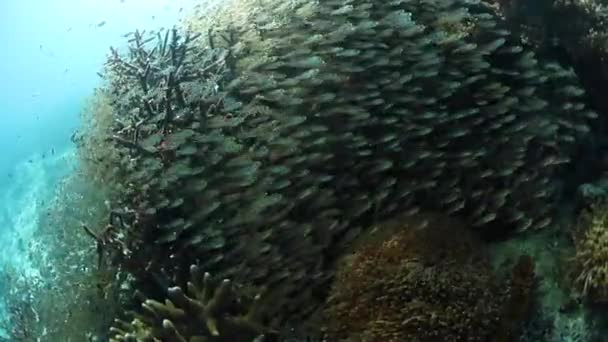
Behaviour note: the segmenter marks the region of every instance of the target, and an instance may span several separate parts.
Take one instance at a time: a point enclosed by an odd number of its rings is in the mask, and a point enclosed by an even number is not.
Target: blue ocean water
[[[36,240],[34,233],[38,226],[40,212],[55,194],[55,188],[60,180],[74,170],[76,159],[74,145],[70,139],[79,124],[79,116],[83,105],[100,81],[98,75],[110,46],[122,44],[124,34],[136,29],[168,27],[176,23],[182,11],[193,5],[194,1],[110,0],[22,0],[0,2],[0,39],[4,49],[0,57],[0,132],[0,267],[13,267],[27,276],[36,276],[37,271],[26,254],[26,246]],[[9,279],[0,278],[0,300],[8,286]]]

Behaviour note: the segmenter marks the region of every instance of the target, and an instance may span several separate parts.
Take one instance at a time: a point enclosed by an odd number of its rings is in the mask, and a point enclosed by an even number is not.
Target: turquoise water
[[[79,125],[80,113],[85,100],[99,83],[97,72],[102,66],[110,45],[120,45],[125,40],[121,35],[139,28],[152,29],[175,24],[183,10],[192,5],[192,1],[161,1],[131,0],[123,1],[25,0],[21,1],[1,1],[0,6],[0,40],[4,46],[0,59],[0,129],[0,267],[10,266],[29,277],[39,276],[33,259],[42,257],[43,251],[36,247],[37,253],[31,253],[32,246],[36,246],[35,232],[40,224],[39,216],[56,194],[55,189],[59,180],[73,172],[77,160],[71,137]],[[0,300],[10,285],[9,279],[0,279]]]

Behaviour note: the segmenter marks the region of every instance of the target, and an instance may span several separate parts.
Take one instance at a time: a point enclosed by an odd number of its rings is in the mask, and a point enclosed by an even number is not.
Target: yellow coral
[[[576,249],[575,262],[577,275],[575,279],[575,286],[581,291],[582,295],[595,302],[603,302],[608,300],[608,204],[596,204],[589,210],[584,211],[581,215],[577,226]]]

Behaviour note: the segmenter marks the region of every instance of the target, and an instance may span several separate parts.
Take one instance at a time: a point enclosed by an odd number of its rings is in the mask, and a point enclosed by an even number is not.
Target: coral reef
[[[596,204],[590,209],[585,210],[581,215],[577,226],[575,230],[575,236],[576,254],[574,258],[574,272],[575,276],[574,283],[580,294],[593,302],[606,302],[608,297],[608,207],[604,204]]]
[[[98,165],[106,170],[111,210],[125,214],[125,219],[111,230],[89,231],[103,249],[129,252],[113,254],[111,262],[132,273],[148,296],[149,276],[165,273],[169,282],[184,283],[191,262],[215,275],[248,286],[264,288],[274,297],[263,308],[280,321],[307,319],[322,304],[338,258],[350,243],[373,223],[406,210],[413,215],[423,207],[462,217],[466,222],[488,236],[547,227],[551,223],[554,195],[552,180],[555,170],[569,160],[572,145],[588,131],[587,122],[597,116],[584,105],[584,94],[573,72],[555,63],[543,63],[508,30],[492,9],[475,0],[385,1],[245,1],[256,6],[255,20],[244,26],[227,18],[221,28],[191,25],[198,33],[173,29],[155,33],[133,32],[126,51],[112,49],[102,76],[111,117],[87,132],[98,137],[84,142],[102,141],[113,152],[86,159],[93,170]]]
[[[435,217],[423,228],[401,220],[397,230],[386,240],[365,243],[349,256],[344,266],[339,269],[328,302],[327,314],[329,323],[327,329],[333,342],[345,338],[369,341],[489,341],[498,328],[501,318],[501,309],[506,298],[503,288],[493,273],[477,239],[459,223]]]
[[[263,324],[261,314],[258,310],[259,295],[255,296],[248,304],[243,302],[243,298],[235,294],[232,283],[228,280],[224,280],[217,285],[212,285],[212,279],[208,273],[204,273],[195,265],[190,267],[192,280],[187,285],[188,295],[179,287],[168,288],[168,298],[164,303],[147,298],[142,304],[145,314],[136,314],[131,323],[116,319],[116,326],[111,329],[114,335],[109,341],[219,341],[230,342],[234,341],[253,342],[269,341],[267,337],[277,335],[274,331]]]

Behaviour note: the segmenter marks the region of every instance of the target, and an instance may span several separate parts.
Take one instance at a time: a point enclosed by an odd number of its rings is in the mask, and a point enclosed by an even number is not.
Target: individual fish
[[[465,207],[466,202],[465,199],[461,199],[456,201],[447,208],[447,214],[453,214],[461,210]]]
[[[504,47],[499,49],[498,52],[499,53],[504,53],[515,54],[520,53],[523,51],[523,47],[518,45],[516,46]]]
[[[517,93],[520,95],[528,97],[528,96],[532,96],[536,90],[536,87],[530,86],[526,86],[528,87],[524,87],[517,90]]]
[[[404,212],[405,215],[407,216],[411,216],[415,215],[420,212],[420,208],[416,206],[414,206]]]
[[[545,189],[542,189],[534,193],[534,197],[537,198],[545,198],[550,196],[551,194],[551,192]]]
[[[496,218],[496,213],[488,213],[486,214],[473,223],[474,226],[481,226],[485,224],[489,223],[495,220]]]
[[[582,116],[583,116],[590,119],[594,119],[598,117],[598,114],[593,111],[589,110],[582,112]]]
[[[537,65],[538,63],[534,56],[534,52],[527,52],[522,55],[522,57],[515,63],[518,65],[523,68],[528,69],[529,69]]]
[[[462,137],[470,133],[470,130],[466,128],[462,127],[464,128],[460,128],[452,130],[450,132],[447,136],[451,138],[455,138]]]
[[[106,21],[104,20],[103,20],[95,25],[97,26],[95,27],[102,27],[106,25]]]
[[[441,203],[446,205],[456,201],[456,200],[460,199],[460,193],[456,192],[452,192],[451,194],[441,200]]]
[[[349,14],[354,11],[354,7],[351,5],[346,5],[342,7],[331,12],[330,13],[331,15],[336,16],[344,15]]]
[[[389,160],[381,160],[380,162],[379,160],[375,167],[373,167],[370,171],[370,173],[375,173],[382,172],[388,170],[393,167],[393,162]]]
[[[559,92],[567,96],[577,97],[582,95],[585,93],[583,89],[572,85],[569,85],[564,87],[560,87],[558,91]]]
[[[513,222],[515,222],[519,221],[523,219],[524,219],[525,215],[524,213],[518,210],[516,210],[512,213],[511,218]]]
[[[493,52],[500,47],[505,44],[506,40],[506,39],[501,37],[481,47],[481,52],[485,54],[489,54]]]
[[[522,232],[527,230],[532,226],[533,222],[530,218],[527,218],[523,219],[521,224],[517,227],[518,231]]]
[[[494,203],[495,207],[499,208],[503,207],[506,203],[507,196],[503,196],[495,195],[494,198]]]
[[[577,111],[580,111],[584,109],[585,108],[585,104],[583,103],[573,103],[572,106],[573,109]]]
[[[453,50],[454,53],[467,53],[472,51],[476,49],[477,47],[477,45],[473,43],[466,43]]]
[[[551,224],[552,220],[551,217],[548,217],[544,219],[540,221],[539,221],[534,225],[534,229],[542,229],[546,227]]]

